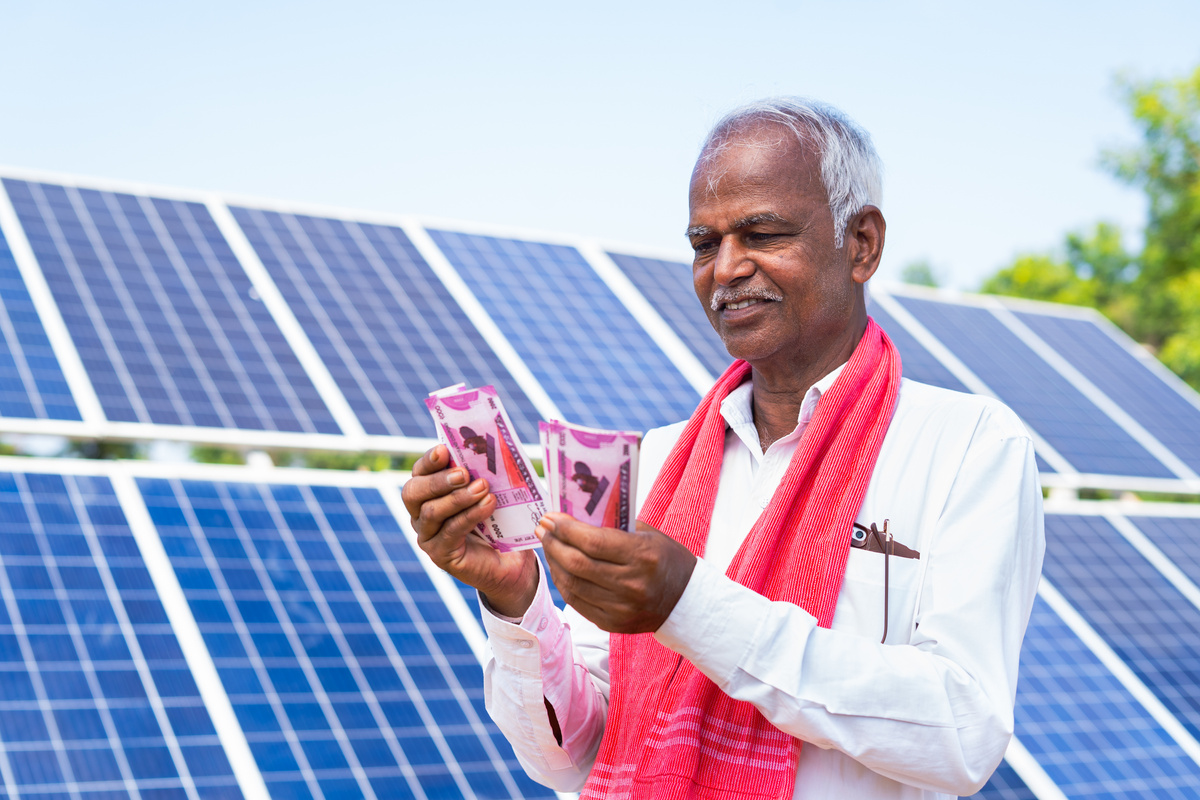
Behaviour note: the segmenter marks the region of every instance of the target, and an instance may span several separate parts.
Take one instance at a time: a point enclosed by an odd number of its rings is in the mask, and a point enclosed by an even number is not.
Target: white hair
[[[734,109],[718,121],[706,138],[699,158],[700,162],[708,162],[718,155],[736,135],[760,123],[772,123],[788,128],[803,145],[815,147],[820,156],[821,177],[826,191],[835,229],[834,246],[839,249],[843,246],[845,230],[852,216],[867,205],[880,206],[882,195],[882,165],[869,134],[840,110],[827,104],[799,97],[775,97],[756,101]]]

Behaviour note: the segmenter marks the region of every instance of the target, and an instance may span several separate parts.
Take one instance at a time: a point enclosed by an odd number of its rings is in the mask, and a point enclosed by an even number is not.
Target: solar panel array
[[[523,440],[533,442],[537,419],[555,416],[590,425],[641,430],[682,419],[731,361],[695,299],[685,261],[592,242],[169,191],[8,171],[0,182],[0,431],[412,453],[432,443],[424,394],[459,381],[498,386]],[[0,780],[8,793],[93,800],[123,797],[549,797],[525,777],[483,709],[474,593],[427,569],[411,546],[398,506],[399,477],[298,473],[28,462],[4,459],[0,490]],[[1200,644],[1200,521],[1192,507],[1145,506],[1147,512],[1077,502],[1048,517],[1046,577],[1022,655],[1015,744],[981,797],[1200,797]],[[1046,486],[1200,494],[1200,398],[1090,310],[905,288],[873,287],[869,309],[898,346],[907,377],[951,389],[995,395],[1018,411],[1031,431]]]
[[[0,458],[0,778],[21,795],[103,798],[130,797],[549,797],[552,793],[530,782],[483,708],[478,622],[453,581],[436,581],[413,547],[398,495],[402,475],[67,461]],[[1193,666],[1199,662],[1200,511],[1194,506],[1078,503],[1047,514],[1046,577],[1022,651],[1016,715],[1018,745],[1037,766],[1011,756],[980,795],[987,798],[1044,797],[1046,780],[1068,797],[1200,797],[1200,698]],[[1179,574],[1162,572],[1161,563],[1179,564]]]

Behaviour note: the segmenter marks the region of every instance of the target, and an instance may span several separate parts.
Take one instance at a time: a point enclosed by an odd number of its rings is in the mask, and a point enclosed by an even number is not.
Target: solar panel
[[[895,299],[937,337],[1030,426],[1081,472],[1115,475],[1175,478],[1173,473],[1023,342],[986,309],[897,295]]]
[[[47,419],[80,420],[80,415],[35,307],[5,237],[0,232],[0,416]]]
[[[428,231],[568,420],[600,428],[645,430],[690,417],[700,396],[573,247],[437,230]]]
[[[335,422],[265,308],[255,298],[249,281],[203,204],[193,203],[7,179],[3,182],[109,420],[223,428],[338,433]]]
[[[551,795],[525,778],[503,738],[484,713],[479,665],[377,490],[296,485],[264,485],[143,478],[139,486],[256,761],[273,798],[510,797]]]
[[[1105,518],[1097,516],[1048,515],[1046,520],[1047,544],[1044,574],[1194,737],[1200,734],[1200,631],[1200,612],[1127,542]]]
[[[1015,716],[1017,736],[1052,780],[1069,797],[1200,797],[1200,769],[1178,744],[1040,597],[1035,604],[1022,649]]]
[[[1121,345],[1100,325],[1090,320],[1049,314],[1013,311],[1019,319],[1056,350],[1165,446],[1195,471],[1200,472],[1200,408]]]
[[[671,327],[680,339],[684,341],[714,377],[721,375],[732,362],[731,357],[709,321],[693,289],[691,265],[686,263],[610,252],[609,256]]]
[[[0,596],[0,770],[8,796],[59,797],[86,800],[127,798],[236,800],[242,796],[108,478],[0,472]]]
[[[463,381],[473,386],[496,385],[523,441],[536,442],[539,413],[400,228],[238,207],[230,209],[368,434],[430,437],[433,429],[423,401],[428,392]]]

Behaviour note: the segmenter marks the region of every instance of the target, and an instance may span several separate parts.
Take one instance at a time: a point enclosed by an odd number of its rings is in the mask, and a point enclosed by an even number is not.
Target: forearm
[[[484,667],[485,702],[490,715],[512,745],[521,764],[532,779],[559,791],[578,791],[585,782],[599,747],[607,709],[607,665],[593,657],[591,665],[574,645],[571,628],[564,623],[545,586],[545,576],[541,574],[538,592],[520,624],[509,623],[484,610],[484,622],[489,638],[489,656]],[[558,723],[558,736],[550,723],[545,703],[552,704]]]

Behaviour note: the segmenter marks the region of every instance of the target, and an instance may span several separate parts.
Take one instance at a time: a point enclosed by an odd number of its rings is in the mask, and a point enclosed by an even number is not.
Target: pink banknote
[[[632,432],[598,430],[556,421],[539,423],[539,432],[545,458],[546,474],[552,508],[594,525],[634,531],[636,523],[636,490],[640,435]]]
[[[472,480],[480,478],[486,479],[497,502],[495,513],[477,527],[479,534],[498,550],[504,552],[541,546],[533,532],[537,522],[546,511],[545,491],[517,439],[511,422],[493,386],[470,389],[460,384],[430,394],[425,402],[434,419],[440,441],[448,446],[454,465],[466,467]]]

